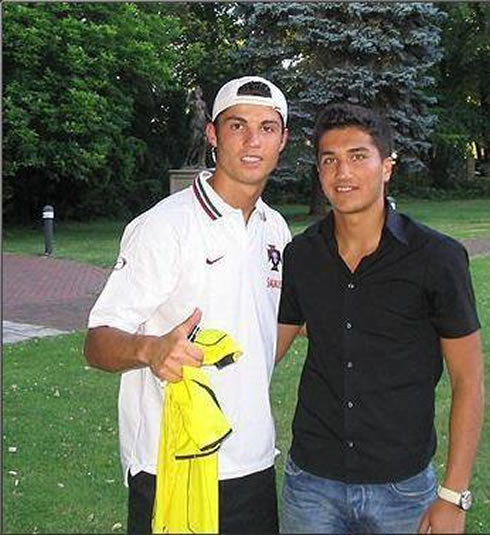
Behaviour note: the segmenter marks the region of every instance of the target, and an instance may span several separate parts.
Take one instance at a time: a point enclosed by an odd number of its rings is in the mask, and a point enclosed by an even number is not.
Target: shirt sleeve
[[[279,323],[297,325],[302,325],[304,322],[304,316],[300,306],[296,290],[296,283],[294,275],[294,261],[295,253],[292,241],[285,248],[283,256],[283,267],[282,286],[278,319]]]
[[[479,329],[480,325],[477,314],[475,298],[469,267],[469,259],[466,249],[459,243],[455,241],[447,243],[441,243],[434,251],[429,260],[426,281],[430,304],[430,319],[439,335],[445,338],[456,338],[465,336]]]
[[[105,325],[118,328],[131,333],[136,332],[141,324],[148,320],[158,307],[166,301],[177,283],[180,272],[180,250],[177,230],[171,224],[160,218],[146,215],[133,221],[126,227],[121,240],[119,256],[105,286],[89,316],[89,328]]]

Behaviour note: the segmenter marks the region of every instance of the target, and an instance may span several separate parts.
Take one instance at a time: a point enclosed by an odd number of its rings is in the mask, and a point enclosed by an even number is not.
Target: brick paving
[[[100,292],[109,274],[109,270],[70,261],[41,256],[37,257],[8,254],[2,254],[3,312],[3,328],[4,342],[11,343],[17,342],[23,329],[26,337],[57,334],[52,330],[70,331],[86,328],[88,314],[97,296]],[[463,241],[471,257],[490,253],[490,239],[472,239]],[[43,330],[41,326],[48,329]],[[26,324],[23,328],[21,324]]]
[[[62,330],[71,330],[82,329],[86,327],[89,310],[102,288],[110,270],[71,261],[42,256],[38,257],[4,254],[2,258],[3,278],[3,319],[12,322],[40,325]]]

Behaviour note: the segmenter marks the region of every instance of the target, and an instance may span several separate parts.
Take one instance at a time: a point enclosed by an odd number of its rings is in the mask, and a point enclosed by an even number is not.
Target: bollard
[[[42,215],[44,234],[45,246],[45,250],[44,255],[49,256],[53,253],[53,233],[54,211],[54,207],[50,205],[47,205],[43,207]]]

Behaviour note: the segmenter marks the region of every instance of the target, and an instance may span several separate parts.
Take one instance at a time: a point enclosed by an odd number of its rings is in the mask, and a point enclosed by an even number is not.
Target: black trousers
[[[241,478],[219,481],[219,533],[268,533],[275,534],[279,532],[275,475],[274,467]],[[156,477],[145,472],[141,472],[134,476],[129,475],[128,481],[129,487],[128,510],[128,535],[146,535],[151,534],[151,522],[155,492]]]

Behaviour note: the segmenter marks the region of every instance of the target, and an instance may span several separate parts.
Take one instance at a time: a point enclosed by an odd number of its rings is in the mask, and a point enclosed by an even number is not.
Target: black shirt
[[[461,244],[387,207],[387,216],[377,251],[363,258],[353,274],[339,256],[334,231],[333,212],[294,238],[284,251],[283,284],[279,315],[279,323],[300,325],[306,322],[308,334],[308,351],[301,377],[293,426],[292,458],[297,465],[314,474],[351,483],[378,483],[405,479],[425,468],[435,451],[434,407],[435,387],[442,373],[440,337],[453,338],[468,335],[479,328],[466,251]]]

